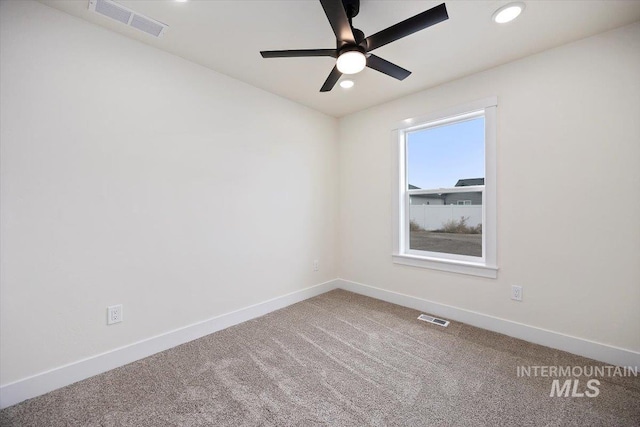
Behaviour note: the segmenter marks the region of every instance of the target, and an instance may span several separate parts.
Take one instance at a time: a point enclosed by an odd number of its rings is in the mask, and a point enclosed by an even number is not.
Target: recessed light
[[[525,4],[520,2],[510,3],[501,7],[493,14],[493,18],[494,22],[501,24],[510,22],[517,18],[522,12],[525,8]]]
[[[176,2],[185,3],[189,0],[175,0]]]
[[[354,86],[354,82],[351,80],[344,80],[340,82],[340,86],[343,88],[348,89],[353,87]]]

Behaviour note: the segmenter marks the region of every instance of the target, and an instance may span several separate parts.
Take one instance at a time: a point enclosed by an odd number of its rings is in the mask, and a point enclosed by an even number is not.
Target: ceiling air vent
[[[104,16],[137,29],[155,37],[160,37],[169,26],[153,19],[144,16],[112,0],[89,0],[89,10],[93,11]]]

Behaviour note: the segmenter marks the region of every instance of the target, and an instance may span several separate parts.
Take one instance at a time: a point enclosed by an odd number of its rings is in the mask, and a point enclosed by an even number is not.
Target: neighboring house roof
[[[484,178],[472,178],[470,179],[459,179],[457,183],[456,182],[455,187],[471,186],[480,185],[484,185]]]
[[[455,185],[455,187],[471,186],[480,185],[484,185],[484,178],[472,178],[468,179],[459,179]],[[411,184],[408,184],[408,189],[411,190],[417,189],[421,189],[421,188]]]

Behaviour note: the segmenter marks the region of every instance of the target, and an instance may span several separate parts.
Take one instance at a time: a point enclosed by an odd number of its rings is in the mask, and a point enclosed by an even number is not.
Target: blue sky
[[[484,117],[474,119],[459,123],[412,132],[407,135],[408,173],[408,183],[424,189],[429,189],[447,187],[453,187],[459,179],[484,177]]]

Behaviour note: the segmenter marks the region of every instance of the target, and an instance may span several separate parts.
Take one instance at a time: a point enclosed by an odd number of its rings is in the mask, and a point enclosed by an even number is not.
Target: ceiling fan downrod
[[[342,0],[343,5],[349,21],[352,27],[352,18],[356,17],[358,15],[359,11],[360,4],[360,0]]]

